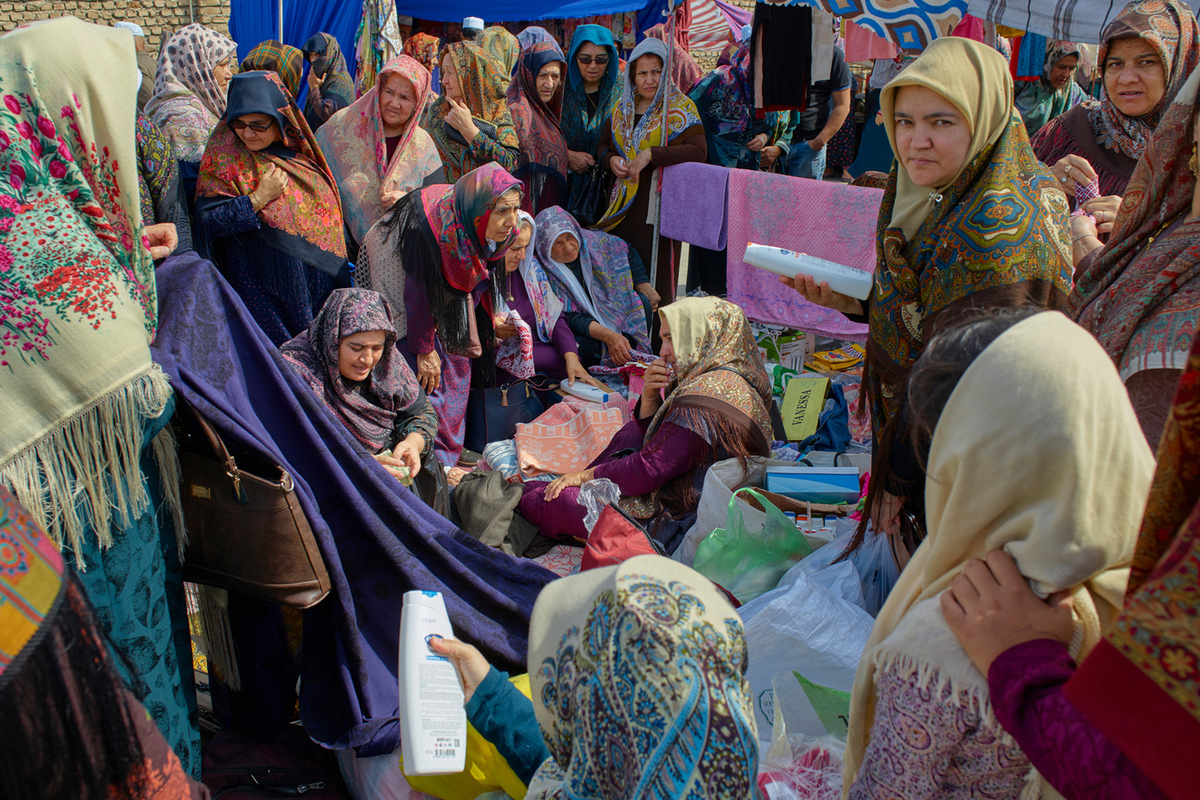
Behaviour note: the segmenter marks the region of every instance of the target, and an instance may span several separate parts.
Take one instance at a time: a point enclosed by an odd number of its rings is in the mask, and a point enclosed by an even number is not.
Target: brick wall
[[[106,0],[102,2],[87,0],[0,0],[0,31],[8,31],[23,23],[60,16],[71,15],[99,24],[110,24],[124,20],[138,23],[146,33],[146,45],[149,52],[156,55],[161,39],[193,21],[228,34],[229,0],[190,0],[154,0]]]

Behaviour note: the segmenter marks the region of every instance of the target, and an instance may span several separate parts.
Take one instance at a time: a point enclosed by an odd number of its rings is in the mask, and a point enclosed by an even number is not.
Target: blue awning
[[[447,22],[461,22],[464,17],[473,16],[483,19],[485,23],[545,19],[569,19],[639,10],[647,5],[647,0],[547,0],[462,0],[452,3],[441,0],[396,0],[397,13],[424,20]]]

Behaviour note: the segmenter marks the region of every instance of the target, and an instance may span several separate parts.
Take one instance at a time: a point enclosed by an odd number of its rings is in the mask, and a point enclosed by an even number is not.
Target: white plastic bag
[[[800,568],[832,545],[826,545],[790,570],[775,589],[737,609],[744,625],[749,657],[747,676],[755,706],[757,730],[761,741],[771,741],[774,722],[774,695],[772,681],[777,672],[796,671],[814,683],[848,692],[852,689],[857,666],[874,622],[867,612],[846,597],[852,577],[853,565],[846,563],[834,565],[811,576]]]
[[[868,526],[863,545],[846,560],[858,571],[865,610],[873,617],[877,616],[899,576],[900,571],[886,536],[877,534]],[[838,534],[831,542],[813,553],[797,566],[812,576],[830,566],[844,551],[853,537],[858,524],[856,520],[839,520]]]

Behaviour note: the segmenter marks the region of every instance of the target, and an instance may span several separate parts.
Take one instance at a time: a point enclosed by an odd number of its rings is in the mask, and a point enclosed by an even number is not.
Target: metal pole
[[[278,0],[278,15],[279,37],[279,42],[284,43],[284,32],[283,34],[284,27],[283,4],[283,0]]]

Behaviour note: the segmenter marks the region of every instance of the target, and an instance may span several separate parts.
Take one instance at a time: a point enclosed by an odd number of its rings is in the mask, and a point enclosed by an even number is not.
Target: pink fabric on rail
[[[811,304],[792,289],[780,283],[777,275],[743,263],[746,243],[764,244],[802,252],[872,273],[875,266],[875,228],[883,190],[742,170],[731,170],[728,185],[728,300],[741,307],[750,319],[849,340],[866,341],[867,325],[852,322],[840,313]]]

